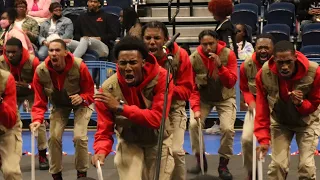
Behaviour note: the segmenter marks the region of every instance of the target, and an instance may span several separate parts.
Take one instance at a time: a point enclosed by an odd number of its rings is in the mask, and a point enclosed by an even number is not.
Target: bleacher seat
[[[105,6],[100,9],[107,13],[112,14],[113,14],[119,17],[120,15],[120,11],[121,13],[122,8],[118,6],[114,6],[108,5],[109,6]]]
[[[308,24],[303,27],[302,32],[302,46],[313,45],[320,45],[320,40],[319,42],[320,36],[320,24],[318,23],[311,23],[313,24]]]
[[[267,33],[272,34],[276,42],[283,41],[281,40],[285,40],[289,41],[290,39],[290,27],[288,25],[284,24],[267,24],[267,25],[263,27],[263,33]]]
[[[294,4],[285,2],[275,2],[277,3],[272,3],[269,7],[267,14],[266,13],[265,17],[267,21],[267,24],[285,24],[289,26],[291,31],[291,33],[295,34],[296,33],[295,26],[296,19],[295,16],[295,8]]]
[[[256,4],[258,7],[258,13],[260,16],[263,9],[264,11],[263,5],[264,7],[262,0],[241,0],[240,3],[249,3]]]
[[[239,3],[241,4],[236,4],[234,7],[234,11],[231,16],[231,22],[234,24],[245,24],[251,27],[253,35],[257,34],[258,26],[258,7],[256,4],[248,3]]]
[[[311,58],[320,58],[320,45],[309,45],[307,46],[303,46],[300,50],[300,52],[304,54],[306,57]]]

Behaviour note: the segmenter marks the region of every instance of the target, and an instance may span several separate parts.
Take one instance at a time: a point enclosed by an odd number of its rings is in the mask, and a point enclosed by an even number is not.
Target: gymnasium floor
[[[74,157],[73,159],[74,150],[72,140],[72,132],[68,131],[64,133],[63,140],[63,151],[67,153],[63,160],[63,167],[64,165],[63,175],[64,179],[71,180],[76,179],[76,172],[74,169]],[[240,138],[242,131],[237,131],[235,136],[234,149],[234,154],[236,155],[231,158],[229,168],[233,175],[235,180],[244,180],[246,176],[244,169],[242,167],[242,156],[237,155],[241,150]],[[207,173],[218,176],[217,172],[218,160],[217,152],[219,145],[219,135],[205,135],[204,138],[206,143],[207,151],[210,155],[209,154],[208,159],[209,169]],[[119,178],[116,170],[114,166],[113,161],[114,154],[107,157],[105,166],[102,167],[104,179],[113,180],[118,180]],[[30,169],[30,156],[26,155],[22,157],[21,167],[23,174],[23,179],[30,180],[30,174],[31,176]],[[297,179],[298,156],[291,156],[290,160],[291,162],[290,167],[290,171],[287,179],[292,180]],[[27,151],[31,152],[31,146],[30,131],[23,131],[23,151]],[[37,179],[52,179],[48,171],[42,171],[38,170],[38,164],[36,160],[36,173]],[[185,140],[184,147],[186,152],[191,153],[191,148],[189,134],[187,131],[185,135]],[[92,145],[94,138],[94,132],[90,131],[88,134],[89,138],[89,151],[93,153]],[[187,167],[191,167],[195,162],[194,156],[186,155],[186,161]],[[264,175],[263,179],[267,179],[266,178],[267,167],[270,162],[270,157],[268,156],[263,166]],[[96,169],[91,166],[88,172],[88,176],[97,179]],[[291,152],[295,152],[298,148],[294,140],[291,146]],[[316,156],[316,166],[320,168],[320,156]],[[195,176],[188,174],[187,180]],[[318,168],[317,173],[320,174],[320,170]],[[116,138],[115,140],[114,149],[116,142]]]

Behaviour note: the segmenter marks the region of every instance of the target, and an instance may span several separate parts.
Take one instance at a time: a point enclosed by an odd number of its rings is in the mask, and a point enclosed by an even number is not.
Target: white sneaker
[[[205,129],[205,133],[210,134],[220,134],[220,126],[215,123],[211,128]]]

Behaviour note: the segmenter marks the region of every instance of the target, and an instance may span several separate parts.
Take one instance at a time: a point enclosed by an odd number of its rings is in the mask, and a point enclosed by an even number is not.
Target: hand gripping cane
[[[98,160],[96,163],[96,167],[97,165],[96,169],[97,168],[98,180],[103,180],[102,170],[100,165],[100,161]]]
[[[255,135],[253,134],[253,159],[252,163],[253,161],[252,168],[252,180],[256,180],[257,161],[256,152],[256,144],[257,140]],[[264,162],[264,159],[260,159],[262,158],[262,152],[260,152],[258,162],[258,180],[263,180],[263,169],[262,162]],[[256,113],[255,109],[253,109],[252,113],[249,114],[251,114],[250,119],[251,117],[251,122],[254,123],[254,121]]]

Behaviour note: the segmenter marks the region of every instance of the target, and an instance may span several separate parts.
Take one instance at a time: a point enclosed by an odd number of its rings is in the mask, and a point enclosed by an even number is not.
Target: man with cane
[[[273,50],[274,42],[272,35],[268,34],[261,34],[256,38],[255,52],[251,58],[247,59],[241,64],[240,69],[240,89],[243,95],[245,103],[248,105],[248,111],[246,114],[244,122],[242,136],[241,140],[242,144],[242,150],[244,162],[244,165],[247,171],[248,176],[247,180],[252,180],[253,148],[253,143],[257,143],[253,141],[253,131],[254,121],[253,112],[256,106],[255,98],[256,96],[256,86],[255,79],[257,72],[261,69],[262,65],[266,62],[271,58],[273,54]]]
[[[174,86],[172,101],[169,114],[169,119],[173,129],[173,139],[172,148],[175,166],[172,176],[172,180],[186,180],[185,152],[183,148],[184,140],[184,136],[186,128],[186,124],[187,118],[185,110],[186,102],[189,98],[192,90],[193,80],[192,67],[189,58],[188,54],[183,48],[179,47],[177,43],[173,43],[169,46],[165,48],[165,52],[162,47],[175,38],[169,39],[169,35],[167,27],[162,22],[154,21],[146,24],[142,29],[142,34],[144,42],[148,47],[149,51],[156,57],[156,59],[160,66],[167,68],[166,64],[168,61],[168,54],[171,54],[173,58],[170,63],[171,63],[169,68],[171,69],[172,79]]]
[[[271,143],[272,159],[268,173],[268,179],[286,179],[289,169],[290,143],[295,135],[300,154],[298,168],[299,179],[303,179],[316,180],[316,170],[314,156],[314,152],[318,144],[318,138],[320,131],[319,127],[320,81],[320,70],[319,65],[315,62],[310,61],[301,53],[295,50],[294,45],[288,41],[280,41],[274,47],[273,58],[263,65],[256,77],[257,94],[256,99],[256,115],[254,123],[254,133],[260,145],[257,149],[258,156],[261,151],[264,157],[267,153]]]
[[[134,37],[127,36],[118,43],[114,49],[114,53],[117,60],[117,73],[112,76],[104,82],[100,91],[94,96],[96,109],[98,117],[97,131],[95,135],[94,147],[95,153],[92,159],[92,164],[96,165],[98,159],[103,166],[106,157],[111,151],[113,143],[113,135],[115,131],[118,139],[117,152],[114,159],[118,172],[120,180],[139,180],[143,179],[150,180],[154,178],[156,165],[157,145],[162,116],[168,117],[173,91],[173,84],[170,80],[167,104],[164,105],[165,92],[167,71],[158,64],[156,59],[153,55],[148,53],[148,49],[142,41]],[[172,133],[169,120],[166,120],[163,139],[160,174],[160,180],[169,180],[174,167],[174,163],[171,146],[172,146]],[[164,106],[167,107],[167,114],[162,114]]]

